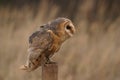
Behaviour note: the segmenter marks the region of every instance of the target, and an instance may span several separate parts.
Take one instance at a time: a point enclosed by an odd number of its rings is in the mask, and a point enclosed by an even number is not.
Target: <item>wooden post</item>
[[[46,64],[42,66],[42,80],[58,80],[58,67],[57,63],[49,63],[51,64]]]

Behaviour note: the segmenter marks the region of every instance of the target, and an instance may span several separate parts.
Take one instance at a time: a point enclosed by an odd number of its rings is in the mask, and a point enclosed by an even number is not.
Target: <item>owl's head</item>
[[[58,36],[66,39],[67,38],[72,37],[75,32],[75,28],[71,20],[70,20],[66,18],[59,18],[55,20],[50,23],[51,27],[51,31],[52,29],[57,36],[58,34]]]

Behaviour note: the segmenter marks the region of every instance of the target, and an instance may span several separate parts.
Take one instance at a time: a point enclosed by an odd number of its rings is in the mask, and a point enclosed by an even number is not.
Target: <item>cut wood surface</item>
[[[46,64],[42,66],[42,80],[58,80],[58,67],[57,63],[49,63],[51,64]]]

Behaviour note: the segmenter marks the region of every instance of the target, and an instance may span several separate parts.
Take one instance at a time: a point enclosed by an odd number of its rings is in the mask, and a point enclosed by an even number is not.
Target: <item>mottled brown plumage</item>
[[[75,33],[75,29],[74,26],[70,20],[66,18],[59,18],[57,19],[52,21],[48,23],[41,26],[40,25],[40,30],[33,33],[29,38],[29,47],[28,52],[29,52],[26,65],[21,66],[21,69],[25,70],[30,71],[34,70],[40,66],[46,64],[44,63],[49,63],[51,62],[49,58],[53,56],[52,55],[60,49],[62,43],[69,38]]]

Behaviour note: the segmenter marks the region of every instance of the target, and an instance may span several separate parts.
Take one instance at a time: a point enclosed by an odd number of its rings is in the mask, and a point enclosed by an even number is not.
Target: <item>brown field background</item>
[[[28,43],[28,39],[29,37],[32,33],[33,32],[39,28],[39,26],[49,21],[57,18],[58,17],[66,17],[72,20],[75,26],[77,31],[75,35],[70,39],[65,42],[62,46],[59,52],[55,54],[52,58],[52,59],[58,63],[59,67],[59,80],[120,80],[120,5],[120,1],[118,0],[32,0],[0,0],[0,80],[41,80],[41,67],[36,70],[30,73],[19,70],[19,66],[25,63],[27,55]]]

